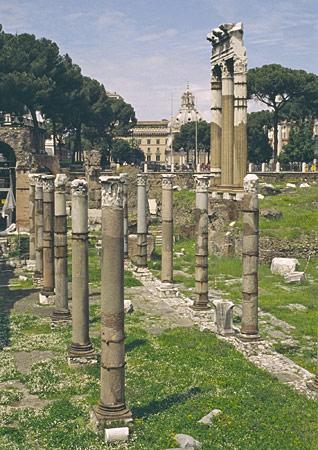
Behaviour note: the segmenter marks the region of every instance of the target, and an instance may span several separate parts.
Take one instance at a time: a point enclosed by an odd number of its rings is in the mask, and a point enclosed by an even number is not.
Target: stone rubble
[[[197,422],[200,423],[205,424],[207,425],[212,424],[213,420],[214,417],[219,415],[223,412],[221,410],[217,409],[213,409],[212,411],[203,417]]]
[[[176,437],[176,441],[179,446],[179,448],[185,448],[190,449],[188,448],[200,449],[202,446],[201,442],[195,439],[191,436],[184,434],[177,434]]]

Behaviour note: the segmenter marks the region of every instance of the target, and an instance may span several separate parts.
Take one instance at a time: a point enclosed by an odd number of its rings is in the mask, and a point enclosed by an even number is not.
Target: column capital
[[[64,192],[66,187],[66,184],[68,179],[66,174],[57,174],[55,180],[54,185],[55,183],[55,188],[57,192]]]
[[[240,73],[245,74],[247,71],[247,58],[235,58],[234,61],[234,74]]]
[[[225,78],[233,78],[233,72],[229,66],[229,64],[230,60],[225,60],[221,62],[220,65],[222,73],[222,79]]]
[[[35,186],[37,184],[38,178],[39,180],[42,176],[41,174],[37,173],[29,173],[28,178],[29,176],[29,183],[31,186]]]
[[[244,192],[253,193],[258,193],[258,187],[259,181],[258,177],[254,174],[249,174],[245,176],[243,185],[244,189]]]
[[[173,180],[175,177],[175,175],[169,174],[162,174],[162,189],[172,189],[173,185]]]
[[[72,195],[76,196],[80,196],[82,197],[87,196],[88,190],[88,185],[86,180],[84,179],[76,179],[72,181],[71,186]]]
[[[148,177],[144,174],[137,174],[137,186],[146,186],[147,178]]]
[[[42,176],[43,186],[43,192],[49,192],[49,193],[54,191],[54,184],[55,176],[53,175],[44,175]]]
[[[196,191],[198,193],[206,193],[208,192],[209,184],[209,180],[210,176],[208,175],[194,175]]]
[[[128,182],[128,173],[124,172],[125,173],[121,173],[119,176],[126,185]]]
[[[102,187],[101,196],[101,201],[102,207],[112,207],[123,208],[123,187],[125,182],[122,176],[103,176],[99,178]]]

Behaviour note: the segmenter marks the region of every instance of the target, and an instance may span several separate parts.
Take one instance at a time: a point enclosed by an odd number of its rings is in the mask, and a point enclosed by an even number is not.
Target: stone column
[[[39,174],[29,174],[29,261],[30,265],[35,266],[36,252],[35,239],[36,241],[35,232],[35,190],[36,178]]]
[[[222,63],[222,141],[221,164],[221,185],[225,187],[233,187],[233,154],[234,132],[234,93],[233,70],[231,66],[231,61]]]
[[[34,175],[35,181],[35,232],[36,264],[34,278],[35,282],[40,282],[43,276],[43,187],[42,176],[41,174]]]
[[[196,193],[196,208],[195,212],[196,218],[196,250],[195,273],[195,292],[197,295],[192,309],[199,310],[204,310],[209,309],[208,300],[208,199],[209,175],[195,175]]]
[[[97,361],[89,336],[89,304],[88,273],[88,195],[87,182],[83,179],[74,179],[71,185],[72,197],[72,342],[69,351],[69,359],[71,364],[84,364]]]
[[[67,224],[66,201],[66,190],[67,176],[64,174],[57,174],[55,181],[55,231],[54,238],[55,250],[54,254],[55,260],[55,308],[52,315],[52,322],[61,322],[70,320],[71,316],[68,306],[68,277],[67,254]]]
[[[259,339],[258,324],[258,268],[259,246],[259,213],[258,190],[258,177],[253,174],[248,174],[244,179],[244,195],[242,203],[243,232],[242,251],[243,266],[242,289],[242,315],[241,332],[240,336],[242,340],[252,340]]]
[[[138,174],[137,177],[137,254],[136,263],[139,268],[147,267],[147,202],[147,177],[143,174]]]
[[[127,259],[128,257],[128,174],[123,172],[120,176],[123,181],[123,228],[124,238],[123,236],[124,242],[124,258]]]
[[[125,403],[125,377],[124,314],[124,271],[123,238],[123,188],[124,182],[120,176],[100,177],[102,188],[102,242],[103,250],[102,254],[101,295],[101,381],[100,402],[94,410],[94,419],[97,420],[99,426],[103,426],[105,422],[118,421],[126,421],[131,419],[131,413]]]
[[[55,289],[54,280],[54,179],[55,179],[54,175],[42,175],[43,185],[43,287],[41,292],[39,295],[39,304],[52,304],[54,301],[54,287]]]
[[[211,145],[210,149],[211,163],[211,173],[215,174],[214,181],[214,185],[220,185],[221,165],[222,132],[222,92],[221,69],[219,65],[212,67],[211,86],[212,101],[211,108],[212,113],[211,116]]]
[[[243,180],[246,174],[247,166],[247,78],[247,74],[246,59],[240,59],[236,58],[234,62],[234,143],[233,182],[234,186],[242,188],[243,186]]]
[[[170,174],[162,174],[162,209],[161,213],[162,215],[162,255],[161,278],[162,282],[173,283],[173,180],[174,176]]]

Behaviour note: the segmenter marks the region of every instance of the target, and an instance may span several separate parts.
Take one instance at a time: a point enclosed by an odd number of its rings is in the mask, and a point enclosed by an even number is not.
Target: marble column
[[[234,62],[234,133],[233,178],[233,185],[240,188],[243,188],[243,180],[246,174],[247,168],[247,66],[246,59],[241,59],[237,58]]]
[[[43,275],[43,188],[42,175],[38,174],[34,175],[35,181],[35,243],[36,253],[35,255],[36,259],[36,263],[34,277],[34,281],[40,283],[42,279]]]
[[[243,232],[242,249],[243,270],[242,279],[242,319],[240,336],[242,340],[255,340],[259,339],[258,324],[258,268],[259,246],[259,212],[258,189],[258,177],[253,174],[248,174],[244,179],[244,195],[242,203]]]
[[[83,179],[74,179],[71,185],[72,197],[72,342],[69,351],[69,360],[71,364],[85,364],[96,361],[96,357],[89,335],[89,289],[88,285],[89,281],[88,264],[88,193],[87,182]]]
[[[54,279],[54,182],[55,178],[54,175],[42,175],[43,187],[43,287],[41,292],[39,295],[39,300],[40,304],[50,304],[54,302],[54,290],[55,286]]]
[[[196,221],[196,244],[195,251],[196,249],[195,272],[195,292],[197,295],[192,309],[199,310],[205,310],[210,308],[208,304],[208,222],[208,199],[209,177],[208,175],[195,175],[196,195],[196,207],[195,211]]]
[[[123,235],[124,243],[124,258],[127,259],[128,257],[128,174],[123,172],[120,176],[123,181],[123,229],[124,237]]]
[[[35,233],[35,190],[36,178],[39,174],[35,174],[31,173],[33,174],[29,174],[29,263],[35,267],[36,251],[35,240],[36,240]]]
[[[138,174],[137,177],[137,252],[136,265],[141,268],[147,267],[147,233],[148,229],[147,224],[147,179],[146,175],[142,174]]]
[[[174,175],[168,174],[162,174],[162,208],[161,212],[162,216],[162,247],[161,270],[161,281],[167,283],[173,283],[173,181]]]
[[[212,67],[211,84],[211,93],[212,97],[211,112],[211,146],[210,150],[211,164],[211,171],[215,176],[213,182],[216,185],[220,185],[221,165],[222,132],[222,89],[221,70],[220,66],[216,65],[217,66]]]
[[[233,187],[233,154],[234,132],[234,93],[233,70],[231,62],[232,61],[222,62],[222,141],[221,164],[221,185],[225,187]]]
[[[101,295],[101,381],[100,400],[98,405],[94,410],[95,419],[101,427],[106,422],[131,420],[132,415],[125,402],[125,350],[124,341],[125,337],[124,330],[124,281],[123,226],[123,192],[124,182],[121,176],[104,176],[100,178],[102,189],[102,244],[103,250],[102,254]]]
[[[55,308],[52,314],[52,322],[62,322],[70,320],[71,316],[68,306],[68,271],[67,258],[68,254],[67,249],[67,224],[66,201],[66,190],[67,176],[64,174],[57,174],[55,181],[55,229],[54,240],[55,250],[54,254],[55,262]]]

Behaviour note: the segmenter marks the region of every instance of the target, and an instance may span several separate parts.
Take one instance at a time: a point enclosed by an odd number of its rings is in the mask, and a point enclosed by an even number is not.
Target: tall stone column
[[[204,310],[209,309],[208,300],[208,199],[209,175],[195,175],[196,195],[196,208],[195,212],[196,220],[196,242],[195,281],[195,292],[197,295],[192,309],[199,310]]]
[[[211,86],[212,103],[211,106],[211,146],[210,150],[211,162],[211,171],[214,175],[214,185],[220,185],[221,179],[220,180],[221,172],[221,160],[222,138],[222,90],[221,69],[219,65],[215,65],[217,66],[212,67]]]
[[[35,190],[36,178],[39,174],[29,174],[29,260],[31,265],[35,266],[36,253],[36,249],[35,240],[36,240],[35,233]]]
[[[102,188],[102,242],[103,250],[102,254],[101,295],[101,382],[100,401],[94,412],[95,418],[100,426],[109,421],[126,421],[131,419],[131,413],[125,403],[125,377],[124,314],[124,271],[123,238],[123,189],[124,183],[120,175],[111,177],[100,177]]]
[[[42,175],[43,185],[43,287],[41,292],[39,295],[39,300],[40,304],[50,304],[54,302],[54,290],[55,286],[54,281],[54,179],[55,179],[54,175]]]
[[[242,251],[243,263],[242,294],[242,315],[241,332],[240,336],[242,340],[252,340],[259,339],[258,326],[258,268],[259,246],[259,212],[258,189],[258,176],[249,173],[244,179],[244,195],[242,203],[243,229]]]
[[[234,132],[234,93],[233,70],[231,61],[224,61],[222,64],[222,141],[221,164],[221,185],[225,187],[233,187],[233,154]]]
[[[68,277],[67,254],[67,224],[66,201],[66,190],[67,176],[64,174],[57,174],[55,181],[55,229],[54,240],[55,250],[54,254],[55,262],[55,308],[52,315],[52,321],[55,322],[70,320],[71,316],[68,306]]]
[[[139,268],[147,267],[147,216],[147,179],[146,175],[142,174],[138,174],[137,177],[137,254],[136,263]]]
[[[120,176],[123,181],[123,228],[124,238],[123,236],[124,242],[124,258],[127,259],[128,257],[128,174],[123,172]]]
[[[234,156],[233,154],[234,162],[234,167],[233,182],[234,186],[242,188],[243,184],[243,180],[246,174],[247,168],[247,76],[246,59],[241,59],[237,58],[234,62]]]
[[[35,233],[36,263],[34,277],[35,282],[39,283],[43,276],[43,188],[42,175],[38,174],[34,175],[35,181]]]
[[[162,177],[162,248],[161,282],[173,283],[173,180],[174,176],[170,174],[163,174]]]
[[[74,179],[71,185],[72,197],[72,342],[69,351],[69,355],[70,363],[77,364],[95,362],[96,357],[89,336],[89,309],[88,266],[88,193],[87,182],[83,179]]]

